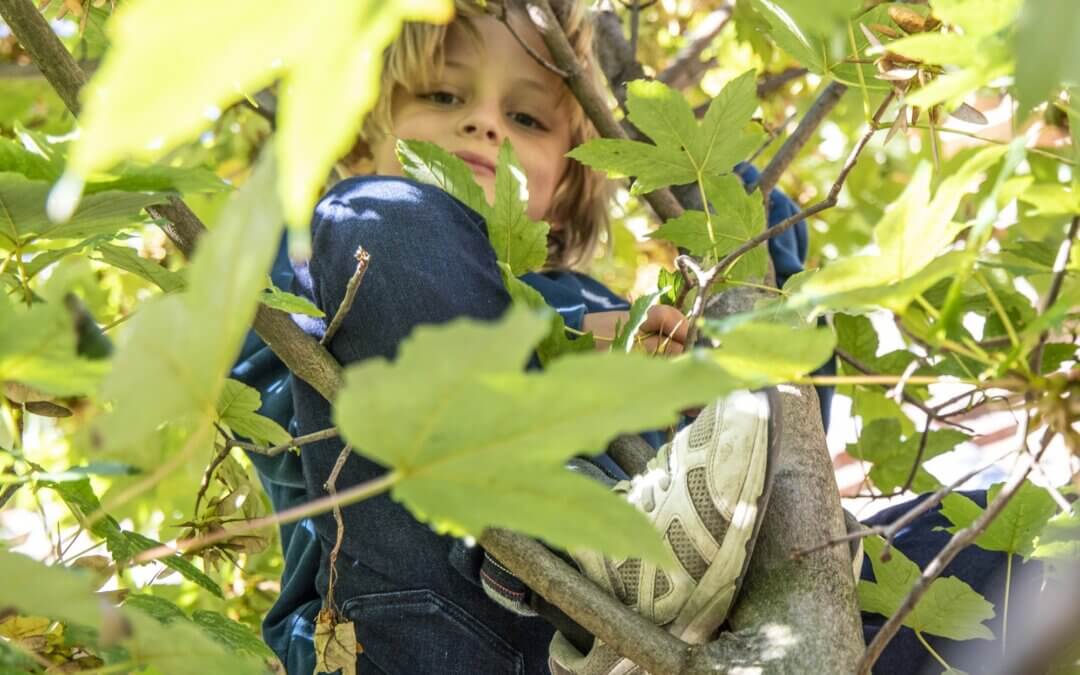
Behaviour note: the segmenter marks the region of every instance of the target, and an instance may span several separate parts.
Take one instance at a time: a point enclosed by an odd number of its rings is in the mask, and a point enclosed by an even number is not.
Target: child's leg
[[[421,323],[440,323],[459,317],[495,319],[510,305],[481,219],[439,189],[398,178],[367,177],[340,182],[319,204],[312,227],[313,255],[309,266],[297,268],[297,291],[309,296],[328,318],[306,322],[306,330],[319,337],[339,306],[356,265],[354,254],[360,245],[371,255],[369,267],[352,307],[328,347],[343,365],[373,356],[394,357],[399,344]],[[361,670],[396,673],[546,673],[547,646],[553,630],[541,619],[516,616],[490,601],[476,583],[454,569],[450,561],[454,540],[437,534],[416,520],[401,506],[385,495],[343,508],[345,537],[336,568],[335,603],[347,619],[354,621],[365,652],[358,660]],[[305,446],[301,453],[309,498],[325,496],[323,485],[342,447],[340,439]],[[305,383],[293,383],[299,434],[331,427],[330,405]],[[323,549],[317,588],[326,596],[330,551],[337,529],[329,513],[312,519]],[[341,489],[382,475],[383,468],[354,453],[346,463],[336,485]]]

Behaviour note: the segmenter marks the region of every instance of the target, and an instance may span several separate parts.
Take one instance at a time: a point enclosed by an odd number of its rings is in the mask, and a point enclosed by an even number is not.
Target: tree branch
[[[600,589],[539,543],[519,534],[499,529],[487,529],[479,539],[480,545],[537,593],[564,611],[585,629],[649,672],[674,674],[681,673],[691,648],[637,613],[630,611],[615,598]]]
[[[80,110],[78,97],[80,89],[86,82],[86,77],[44,18],[30,0],[0,0],[0,14],[70,111],[77,116]],[[254,324],[255,330],[264,341],[295,375],[309,384],[328,400],[333,401],[341,382],[341,368],[329,353],[295,324],[286,313],[259,305]],[[178,197],[172,197],[167,204],[149,207],[147,211],[156,219],[168,221],[161,227],[187,258],[193,254],[198,240],[207,229],[196,216]]]
[[[945,546],[927,565],[900,607],[888,620],[877,633],[858,664],[857,675],[869,675],[872,667],[888,644],[899,630],[903,621],[914,608],[933,582],[958,553],[972,543],[996,518],[1023,484],[1033,465],[1045,452],[1054,434],[1048,428],[1040,442],[1040,450],[1033,456],[1021,455],[1029,460],[1019,465],[997,496],[969,526],[956,533]],[[1027,444],[1026,429],[1021,443]]]
[[[837,105],[847,90],[847,86],[834,80],[825,87],[804,116],[794,131],[783,144],[762,172],[757,184],[763,196],[768,195],[800,151],[810,139],[827,116]]]
[[[600,134],[605,137],[626,140],[630,139],[607,106],[606,100],[596,88],[593,80],[579,62],[560,25],[548,0],[515,0],[524,3],[527,9],[526,14],[531,20],[543,39],[557,67],[566,73],[565,81]],[[684,211],[669,190],[662,189],[646,194],[644,198],[663,221],[679,216]]]
[[[311,443],[340,436],[337,428],[333,427],[293,438],[289,442],[269,447],[263,447],[256,444],[230,439],[226,440],[227,446],[240,448],[258,454],[269,456],[276,456],[293,447],[299,447]]]

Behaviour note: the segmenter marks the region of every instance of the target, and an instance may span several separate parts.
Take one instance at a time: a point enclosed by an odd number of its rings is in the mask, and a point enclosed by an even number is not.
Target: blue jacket
[[[314,664],[313,632],[315,618],[322,603],[315,584],[321,557],[320,545],[309,520],[281,526],[284,566],[280,595],[263,621],[263,638],[281,659],[288,672],[311,672]],[[275,420],[295,435],[291,389],[291,373],[252,330],[247,337],[231,376],[259,390],[262,396],[260,413]],[[522,279],[540,293],[548,304],[562,315],[568,326],[580,329],[585,313],[628,309],[628,303],[594,279],[579,273],[566,271],[525,274]],[[271,457],[248,453],[277,512],[308,501],[300,457],[292,453]],[[780,286],[803,268],[808,248],[807,224],[801,222],[767,243]],[[775,224],[799,212],[793,202],[781,192],[774,190],[770,199],[769,226]],[[294,275],[283,244],[274,263],[271,276],[277,288],[292,288]],[[758,172],[749,164],[740,164],[736,170],[748,185],[758,180]],[[832,388],[819,388],[823,417],[826,423]],[[598,461],[610,474],[620,471],[609,459],[602,457]],[[818,372],[836,372],[831,362]],[[658,439],[649,438],[655,445]]]

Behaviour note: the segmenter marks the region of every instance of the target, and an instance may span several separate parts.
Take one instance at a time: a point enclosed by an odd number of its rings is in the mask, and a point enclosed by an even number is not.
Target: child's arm
[[[674,356],[682,353],[685,349],[688,327],[687,319],[680,311],[673,307],[665,305],[656,305],[649,309],[645,320],[639,330],[641,338],[640,345],[647,353]],[[584,332],[593,332],[598,350],[607,350],[616,333],[616,325],[625,325],[629,318],[629,313],[625,311],[593,312],[585,315],[582,323]]]

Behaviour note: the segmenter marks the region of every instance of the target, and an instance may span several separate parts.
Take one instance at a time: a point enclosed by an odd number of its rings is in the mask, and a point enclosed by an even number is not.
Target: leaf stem
[[[992,287],[980,272],[975,271],[974,275],[977,281],[984,287],[987,292],[988,297],[996,312],[1001,320],[1008,335],[1011,343],[1014,348],[1019,347],[1019,339],[1014,326],[1009,318],[1003,305]]]
[[[932,647],[924,637],[920,631],[914,631],[915,634],[918,640],[930,654],[947,672],[952,671],[951,667]]]
[[[333,495],[313,500],[268,516],[247,521],[234,528],[219,530],[207,535],[177,541],[174,546],[164,545],[139,553],[132,561],[137,564],[141,564],[176,554],[180,551],[199,548],[234,537],[238,534],[254,531],[277,525],[285,524],[330,511],[335,506],[346,506],[378,495],[388,490],[405,478],[405,474],[398,471],[390,471],[382,476],[356,485]]]
[[[1013,555],[1007,552],[1007,558],[1005,584],[1003,608],[1002,639],[1002,651],[1003,657],[1006,653],[1007,645],[1008,616],[1013,560]]]

